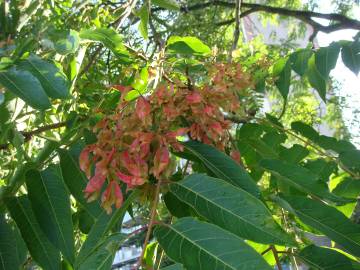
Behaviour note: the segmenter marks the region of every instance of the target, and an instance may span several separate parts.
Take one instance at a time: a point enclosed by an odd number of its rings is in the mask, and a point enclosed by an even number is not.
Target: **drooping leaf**
[[[197,38],[195,37],[185,37],[173,36],[168,39],[167,46],[167,48],[170,52],[174,53],[185,54],[206,55],[210,54],[211,52],[210,48]]]
[[[127,210],[137,196],[139,191],[133,191],[126,199],[121,207],[115,211],[110,215],[103,211],[96,221],[88,235],[85,242],[84,242],[76,259],[75,263],[76,267],[82,265],[92,253],[97,246],[117,223],[122,220]]]
[[[143,38],[147,40],[148,38],[148,30],[149,12],[149,7],[147,3],[144,3],[142,7],[137,11],[137,15],[139,16],[140,20],[139,27],[139,31]]]
[[[168,9],[169,10],[178,11],[180,10],[180,6],[178,4],[175,0],[152,0],[151,3],[162,8]]]
[[[21,61],[18,65],[20,68],[28,71],[39,80],[44,90],[49,97],[55,98],[64,99],[69,97],[69,84],[67,79],[65,75],[58,67],[53,64],[42,59],[35,55],[31,55],[30,57],[26,59]]]
[[[342,57],[343,62],[356,76],[359,74],[360,68],[360,40],[357,40],[357,41],[346,43],[342,45],[341,55]]]
[[[104,46],[108,48],[116,55],[120,57],[125,57],[125,58],[129,56],[129,54],[126,48],[123,44],[123,42],[122,38],[114,29],[110,28],[98,28],[91,30],[93,29],[84,30],[80,32],[80,37],[83,39],[101,42]]]
[[[249,246],[240,238],[212,224],[197,221],[192,218],[182,218],[172,225],[156,226],[154,233],[157,239],[169,257],[173,260],[183,264],[186,269],[206,269],[211,270],[224,269],[228,270],[232,269],[241,270],[256,270],[261,269],[266,270],[270,270],[271,268],[258,253]]]
[[[49,241],[42,231],[39,224],[36,219],[31,207],[30,201],[28,200],[27,196],[23,196],[19,197],[15,197],[6,200],[6,205],[9,211],[11,216],[15,221],[21,233],[22,237],[25,241],[29,251],[33,259],[42,267],[47,270],[60,270],[60,254],[53,246]]]
[[[298,163],[302,160],[309,154],[309,150],[308,149],[298,144],[295,144],[291,146],[293,147],[287,148],[285,148],[285,147],[280,150],[279,157],[283,160],[292,163]]]
[[[360,264],[339,252],[335,250],[330,248],[320,247],[314,245],[310,245],[301,250],[297,255],[301,260],[309,266],[314,267],[320,270],[356,270],[360,269]]]
[[[205,166],[217,176],[217,177],[243,189],[256,197],[260,197],[260,193],[258,188],[256,184],[252,179],[245,169],[238,164],[230,157],[213,147],[196,141],[189,141],[183,143],[186,149],[187,149],[204,163]]]
[[[288,60],[283,59],[285,60],[281,62],[282,65],[281,70],[278,75],[277,73],[278,78],[275,82],[275,84],[279,90],[284,100],[286,100],[289,92],[291,75],[291,65],[290,60],[286,59]]]
[[[191,210],[189,206],[180,200],[174,195],[170,192],[167,192],[163,197],[164,202],[167,208],[172,215],[179,218],[189,216],[191,215]]]
[[[330,71],[335,67],[340,50],[340,46],[338,43],[334,42],[327,47],[322,47],[315,52],[315,62],[317,69],[321,75],[325,80],[328,80]]]
[[[355,150],[350,150],[340,153],[339,158],[342,164],[351,171],[356,173],[359,174],[360,172],[360,150],[354,149]]]
[[[320,182],[317,176],[307,169],[299,165],[289,163],[284,161],[278,160],[265,159],[260,162],[261,166],[292,187],[298,189],[298,190],[314,196],[334,203],[343,204],[351,202],[351,200],[339,197],[329,192],[328,188],[325,184]]]
[[[311,160],[307,160],[304,166],[306,168],[319,177],[319,179],[323,182],[327,183],[329,179],[331,174],[336,170],[337,166],[336,162],[331,161],[327,161],[324,159],[318,158],[320,159]]]
[[[351,221],[342,213],[335,208],[327,205],[319,201],[316,201],[305,197],[295,196],[282,196],[290,206],[292,208],[287,210],[293,211],[298,216],[301,221],[317,230],[321,232],[340,245],[350,253],[358,257],[360,253],[360,225],[356,224]]]
[[[19,256],[17,246],[15,240],[15,234],[13,229],[10,224],[7,223],[3,215],[0,215],[0,240],[1,238],[0,245],[0,270],[15,269],[19,269],[22,263],[21,261],[20,263]]]
[[[177,263],[173,264],[169,266],[167,266],[163,268],[160,269],[163,270],[185,270],[181,264]]]
[[[73,195],[77,202],[81,204],[86,211],[94,218],[98,217],[102,212],[102,210],[99,201],[95,201],[88,203],[85,198],[83,191],[86,186],[88,181],[84,173],[80,169],[78,161],[79,157],[78,153],[73,153],[69,151],[62,149],[58,149],[58,153],[60,158],[60,164],[64,181],[71,194]]]
[[[198,213],[211,222],[237,235],[242,238],[248,239],[256,242],[268,244],[276,244],[290,246],[296,245],[295,241],[286,233],[282,230],[280,226],[274,221],[270,212],[264,204],[257,198],[245,191],[219,179],[200,174],[194,174],[181,181],[175,183],[170,186],[170,190],[181,200],[187,203]]]
[[[310,57],[311,57],[313,53],[312,50],[308,49],[301,49],[291,54],[290,57],[291,66],[294,71],[301,76],[303,76],[305,73],[307,69],[308,65],[308,61]]]
[[[114,259],[115,253],[126,238],[125,235],[117,233],[107,237],[94,247],[94,248],[87,258],[79,265],[78,270],[86,270],[90,269],[99,270],[104,270],[111,269]]]
[[[74,263],[75,254],[73,228],[70,205],[69,195],[65,187],[59,168],[52,166],[43,171],[31,170],[26,173],[26,183],[28,190],[28,196],[31,203],[34,214],[42,230],[53,245],[59,249],[69,262]]]
[[[327,101],[326,100],[327,80],[322,76],[315,63],[315,57],[314,55],[309,59],[308,64],[308,68],[306,72],[306,75],[311,86],[315,89],[316,89],[319,95],[325,103]]]
[[[10,91],[23,100],[33,108],[43,110],[48,109],[51,105],[49,99],[44,90],[38,79],[34,76],[28,71],[24,70],[19,70],[14,67],[7,70],[0,71],[0,84]]]
[[[63,31],[60,35],[58,35],[56,40],[54,42],[54,46],[56,51],[60,54],[65,55],[76,52],[79,46],[80,41],[79,34],[77,31],[71,29],[67,31]]]
[[[340,182],[334,189],[332,192],[337,195],[340,196],[347,198],[351,198],[355,199],[359,196],[360,192],[360,180],[349,177],[345,177],[345,179]]]

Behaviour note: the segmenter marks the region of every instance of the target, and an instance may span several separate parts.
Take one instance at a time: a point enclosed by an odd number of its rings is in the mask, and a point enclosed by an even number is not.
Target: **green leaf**
[[[24,70],[19,70],[14,67],[4,71],[0,71],[0,84],[30,105],[32,108],[44,110],[51,107],[50,101],[38,79],[29,72]]]
[[[7,223],[3,215],[0,215],[0,240],[1,238],[0,245],[0,270],[17,269],[19,269],[22,263],[19,259],[18,249],[16,244],[14,244],[15,234],[13,229],[10,224]]]
[[[69,30],[64,32],[60,35],[59,35],[57,39],[54,43],[55,50],[60,54],[65,55],[76,52],[79,46],[80,40],[79,33],[76,31],[71,29]]]
[[[340,153],[339,158],[342,164],[348,169],[355,173],[360,174],[360,150],[359,150],[353,149],[355,150],[351,150]]]
[[[213,147],[196,141],[189,141],[183,143],[186,149],[187,149],[198,158],[202,161],[207,168],[219,178],[224,180],[230,183],[243,189],[256,197],[260,197],[260,192],[256,184],[244,168],[243,168],[230,157]]]
[[[191,210],[189,206],[180,200],[174,195],[170,192],[167,192],[163,197],[164,202],[167,208],[172,215],[179,218],[189,216],[191,215]]]
[[[71,213],[69,195],[64,185],[60,170],[56,166],[52,166],[40,172],[36,170],[31,170],[26,173],[26,183],[28,190],[28,196],[32,206],[33,211],[42,230],[53,245],[59,249],[69,262],[73,263],[75,258],[73,227]]]
[[[260,166],[269,171],[288,185],[293,187],[301,191],[319,198],[332,202],[339,204],[343,204],[351,202],[352,200],[339,197],[329,192],[328,188],[325,184],[318,181],[318,176],[314,174],[310,171],[302,166],[285,162],[285,161],[269,159],[265,159],[260,162]]]
[[[316,89],[323,101],[326,102],[326,100],[327,80],[322,76],[315,63],[315,55],[313,55],[309,60],[308,64],[308,68],[306,72],[306,75],[311,86],[315,89]]]
[[[303,76],[306,72],[308,65],[308,61],[310,57],[311,57],[313,53],[312,50],[308,49],[301,49],[291,54],[290,57],[291,66],[294,71],[301,76]]]
[[[50,63],[42,59],[35,55],[31,55],[30,57],[26,59],[21,61],[18,65],[20,68],[28,71],[34,76],[38,79],[46,93],[50,97],[54,98],[65,99],[69,97],[69,84],[67,79],[64,73],[56,66],[52,63]]]
[[[266,244],[274,244],[290,246],[295,246],[296,242],[286,233],[282,230],[280,226],[273,220],[272,215],[265,205],[257,198],[245,191],[219,179],[214,178],[199,174],[194,174],[181,181],[175,183],[170,186],[170,190],[181,200],[185,202],[195,209],[197,213],[204,217],[211,222],[239,236],[239,237]]]
[[[301,250],[297,255],[301,260],[309,266],[314,267],[317,269],[322,270],[356,270],[360,269],[360,264],[339,252],[335,250],[330,248],[318,247],[314,245],[310,245]]]
[[[195,37],[185,37],[173,36],[168,39],[167,45],[167,49],[172,53],[186,54],[203,55],[209,55],[211,52],[210,48],[197,38]]]
[[[360,256],[360,225],[353,223],[342,213],[335,208],[327,205],[319,201],[316,201],[305,197],[295,196],[282,196],[289,204],[291,208],[289,211],[293,211],[303,223],[321,232],[340,245],[347,251],[356,256]]]
[[[360,181],[359,179],[355,179],[350,177],[347,177],[342,181],[334,188],[332,192],[337,195],[340,196],[347,198],[351,198],[355,199],[359,196],[360,192]]]
[[[360,40],[357,40],[357,41],[346,43],[342,45],[342,49],[341,54],[343,62],[351,71],[353,71],[356,76],[359,74],[360,68]]]
[[[168,9],[169,10],[178,11],[180,10],[180,6],[178,4],[175,0],[152,0],[151,3],[162,8]]]
[[[156,252],[158,245],[158,243],[157,242],[154,242],[147,244],[147,246],[146,246],[143,258],[143,261],[146,263],[144,264],[152,268],[154,267],[154,265],[156,258]]]
[[[336,162],[331,161],[327,161],[323,159],[319,158],[320,159],[311,160],[307,160],[304,166],[309,170],[319,177],[319,180],[326,183],[328,182],[331,174],[336,170],[337,166]]]
[[[319,135],[317,131],[312,127],[311,126],[299,121],[297,121],[291,123],[291,129],[295,131],[305,137],[315,142],[318,140]]]
[[[192,218],[182,218],[172,225],[156,226],[154,234],[168,256],[175,261],[183,264],[186,269],[202,269],[213,270],[224,269],[228,270],[232,269],[241,270],[256,270],[254,269],[270,270],[271,268],[258,253],[249,246],[240,238],[212,224],[197,221]]]
[[[15,221],[20,230],[22,237],[25,241],[29,251],[34,261],[38,263],[41,267],[47,270],[60,270],[60,255],[59,253],[48,240],[40,228],[40,226],[36,219],[34,214],[31,208],[30,202],[26,196],[19,197],[13,197],[6,200],[6,205],[9,211],[11,216]]]
[[[144,3],[142,7],[137,11],[137,15],[140,19],[139,28],[140,33],[144,39],[148,40],[148,31],[149,13],[149,7],[147,3]]]
[[[78,270],[89,270],[87,269],[96,270],[106,270],[111,269],[112,264],[114,260],[114,257],[116,252],[120,246],[126,239],[125,235],[117,233],[106,237],[103,241],[96,245],[84,262],[79,265]]]
[[[289,92],[290,83],[291,75],[291,65],[290,60],[286,60],[285,62],[281,61],[280,64],[282,65],[281,70],[279,73],[278,75],[277,73],[278,78],[275,82],[275,84],[279,90],[284,100],[286,100]]]
[[[103,211],[101,215],[97,219],[81,248],[79,253],[76,259],[75,265],[78,266],[82,265],[85,260],[93,253],[97,246],[117,223],[122,220],[128,208],[132,203],[137,196],[139,191],[133,191],[126,199],[121,207],[115,211],[110,215]]]
[[[338,57],[340,50],[340,45],[337,43],[333,42],[327,47],[322,47],[315,52],[315,62],[317,69],[321,75],[324,79],[324,80],[328,80],[330,71],[335,67]]]
[[[88,203],[85,198],[83,192],[86,186],[88,181],[84,173],[80,169],[78,162],[79,158],[79,153],[73,153],[69,151],[62,149],[57,149],[60,159],[60,164],[64,181],[71,194],[73,195],[77,202],[81,204],[84,209],[94,218],[98,217],[103,211],[98,200]]]
[[[181,264],[177,263],[176,263],[174,264],[173,264],[169,266],[162,268],[160,269],[163,270],[185,270]]]
[[[306,148],[298,144],[294,144],[291,148],[285,148],[285,147],[281,149],[279,155],[280,159],[281,159],[290,163],[298,163],[302,160],[308,155],[309,155],[309,150]]]
[[[123,42],[122,38],[114,29],[110,28],[97,28],[97,29],[90,30],[92,29],[80,31],[80,35],[81,39],[83,39],[100,42],[106,47],[112,51],[115,55],[119,57],[123,57],[128,58],[129,54],[126,48],[123,44]]]

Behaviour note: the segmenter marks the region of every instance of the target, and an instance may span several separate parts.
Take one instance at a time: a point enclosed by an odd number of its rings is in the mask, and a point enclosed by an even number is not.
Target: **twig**
[[[282,270],[282,267],[278,256],[278,252],[274,246],[272,244],[270,247],[273,253],[276,263],[278,270]]]
[[[235,19],[235,26],[234,33],[234,37],[231,49],[230,49],[228,57],[228,62],[231,63],[232,59],[232,53],[236,48],[238,43],[240,32],[240,28],[241,2],[243,1],[239,0],[236,0]]]
[[[69,122],[70,121],[65,121],[63,122],[62,122],[46,125],[38,128],[34,130],[28,131],[20,131],[20,132],[24,137],[24,142],[25,142],[29,141],[32,137],[33,136],[49,130],[56,129],[66,126]],[[10,144],[8,143],[4,143],[6,144],[0,144],[0,150],[4,150],[8,148]]]
[[[152,228],[155,223],[156,211],[159,199],[160,190],[161,184],[161,180],[159,179],[157,184],[154,199],[152,205],[150,217],[150,221],[149,221],[147,233],[145,239],[143,246],[142,251],[137,263],[137,267],[134,269],[139,269],[142,264],[143,258],[145,251],[147,245],[150,239]]]
[[[270,247],[264,250],[261,254],[262,255],[264,255],[271,250],[271,245]]]

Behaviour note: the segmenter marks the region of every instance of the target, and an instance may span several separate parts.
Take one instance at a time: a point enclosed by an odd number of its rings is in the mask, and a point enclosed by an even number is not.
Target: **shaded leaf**
[[[23,70],[19,70],[14,67],[4,71],[0,71],[0,84],[4,86],[8,90],[15,94],[15,95],[19,97],[32,107],[36,109],[44,110],[50,108],[51,105],[49,99],[44,90],[38,79],[32,75],[29,71]]]
[[[67,79],[65,75],[58,67],[53,64],[42,59],[35,55],[32,55],[26,59],[21,61],[18,65],[20,68],[26,70],[30,72],[38,79],[47,95],[50,97],[64,99],[69,97],[69,84]]]
[[[307,169],[299,165],[288,163],[284,161],[278,160],[265,159],[260,162],[260,166],[269,171],[277,177],[289,185],[301,191],[319,198],[321,198],[334,203],[343,204],[351,202],[352,200],[339,197],[329,192],[327,186],[319,181],[317,176]]]
[[[322,75],[318,69],[315,63],[315,56],[313,55],[309,60],[308,64],[308,68],[306,72],[306,75],[311,86],[315,89],[316,89],[323,101],[326,102],[327,81]]]
[[[191,210],[189,206],[185,203],[184,203],[180,200],[173,194],[171,192],[167,192],[163,197],[164,202],[167,208],[172,215],[179,218],[189,216],[191,215]]]
[[[187,149],[198,158],[202,161],[207,168],[214,173],[217,177],[243,189],[256,197],[260,197],[260,193],[258,188],[256,184],[244,168],[243,168],[230,157],[213,147],[196,141],[189,141],[183,143],[186,149]]]
[[[175,0],[152,0],[151,3],[157,6],[170,10],[178,11],[180,10],[180,6],[178,4]]]
[[[279,155],[280,159],[281,159],[290,163],[298,163],[302,160],[309,154],[309,150],[308,149],[298,144],[295,144],[290,147],[292,148],[285,148],[285,147],[281,149]]]
[[[322,47],[315,52],[315,62],[317,69],[321,75],[325,80],[328,80],[330,71],[335,67],[340,50],[340,46],[338,43],[334,42],[332,43],[326,47]]]
[[[341,54],[343,62],[351,71],[353,71],[356,76],[359,74],[360,68],[360,42],[358,39],[357,41],[346,43],[342,45],[342,49]]]
[[[317,175],[321,181],[327,183],[329,179],[331,174],[336,170],[337,166],[336,162],[331,161],[327,161],[324,159],[318,158],[320,159],[311,160],[307,160],[304,166],[313,173]]]
[[[69,262],[73,263],[75,256],[74,242],[73,227],[71,213],[69,196],[62,179],[61,172],[55,167],[48,167],[47,169],[41,172],[34,170],[28,171],[26,175],[26,183],[28,190],[28,196],[32,206],[33,211],[42,230],[53,245],[59,249]]]
[[[350,177],[347,177],[342,181],[334,188],[332,192],[337,195],[343,197],[356,199],[359,196],[360,192],[360,181],[359,179],[355,179]]]
[[[296,245],[295,241],[286,233],[282,230],[280,226],[273,220],[272,215],[265,205],[257,198],[243,190],[219,179],[200,174],[194,174],[189,176],[182,181],[175,183],[170,186],[170,190],[181,200],[193,207],[199,214],[215,224],[243,238],[251,240],[256,242],[268,244],[275,244],[291,246]]]
[[[291,66],[294,71],[301,76],[303,76],[305,73],[307,69],[308,65],[308,61],[310,57],[311,57],[313,53],[312,50],[308,49],[301,49],[291,54],[290,57]]]
[[[353,223],[342,213],[335,208],[327,205],[319,201],[316,201],[305,197],[295,196],[282,196],[289,204],[291,208],[289,211],[293,211],[299,218],[303,222],[307,225],[321,232],[340,245],[349,252],[358,257],[360,253],[360,225]]]
[[[31,208],[30,202],[26,196],[22,196],[20,197],[14,197],[6,200],[6,205],[9,210],[11,216],[15,221],[21,233],[22,237],[25,241],[29,251],[33,259],[42,267],[47,270],[60,270],[60,255],[59,253],[48,240],[40,228],[40,226],[36,219],[34,214]]]
[[[18,253],[18,249],[16,243],[14,245],[15,239],[15,234],[13,229],[10,224],[7,223],[4,216],[0,214],[0,240],[1,238],[0,245],[0,269],[2,270],[15,269],[19,269],[23,262],[19,261],[20,257]]]
[[[216,269],[256,270],[260,269],[265,270],[270,270],[271,268],[258,253],[249,246],[240,238],[212,224],[197,221],[192,218],[181,218],[174,225],[156,226],[154,233],[157,239],[169,257],[173,260],[182,263],[186,269],[199,269],[218,270]]]
[[[351,270],[360,269],[360,265],[359,263],[340,253],[333,249],[329,248],[318,247],[314,245],[310,245],[301,250],[297,255],[301,260],[309,266],[314,267],[320,270]]]
[[[100,204],[97,200],[90,203],[87,202],[84,196],[83,190],[84,190],[86,186],[88,181],[84,173],[80,169],[78,162],[78,153],[73,153],[69,151],[62,149],[57,149],[60,159],[60,165],[64,181],[71,194],[73,195],[77,202],[81,204],[86,211],[94,218],[98,217],[102,212]]]
[[[286,100],[289,92],[291,75],[291,65],[290,60],[283,60],[285,61],[280,63],[284,66],[281,67],[281,70],[278,75],[277,73],[278,78],[275,82],[275,84],[279,90],[283,98]]]
[[[355,149],[353,150],[345,151],[341,153],[340,152],[339,158],[342,164],[347,168],[353,172],[357,173],[358,175],[360,172],[360,150]]]

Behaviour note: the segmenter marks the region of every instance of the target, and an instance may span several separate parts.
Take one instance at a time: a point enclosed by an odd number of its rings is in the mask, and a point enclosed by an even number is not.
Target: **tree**
[[[4,0],[0,6],[0,163],[0,269],[28,269],[34,266],[44,269],[110,269],[117,249],[131,241],[140,241],[144,247],[135,269],[271,269],[275,266],[306,264],[313,269],[360,269],[360,245],[357,198],[360,192],[360,151],[348,140],[349,136],[341,125],[332,137],[321,134],[311,125],[323,120],[311,111],[320,102],[326,102],[334,108],[330,127],[342,122],[339,103],[331,93],[334,79],[330,75],[339,58],[356,75],[360,69],[360,34],[351,41],[336,41],[325,47],[316,47],[316,37],[319,32],[329,33],[342,29],[360,30],[360,21],[352,18],[352,1],[334,1],[336,13],[315,12],[316,0],[304,5],[299,1],[266,1],[262,4],[240,1],[178,1],[172,0],[132,1],[30,1]],[[285,21],[293,30],[286,43],[266,46],[259,38],[243,43],[242,21],[251,14],[259,14],[259,20]],[[120,233],[126,212],[143,225],[130,234]],[[261,107],[265,93],[277,102],[271,114],[262,114]],[[321,248],[313,239],[314,233],[326,236],[334,245]],[[307,47],[298,47],[293,41],[307,33],[312,29]],[[317,19],[327,20],[330,24],[321,24]],[[316,96],[308,90],[315,89]]]

